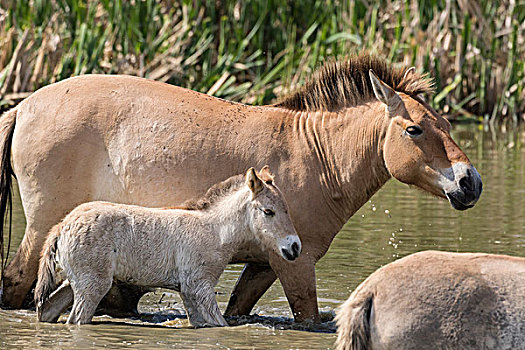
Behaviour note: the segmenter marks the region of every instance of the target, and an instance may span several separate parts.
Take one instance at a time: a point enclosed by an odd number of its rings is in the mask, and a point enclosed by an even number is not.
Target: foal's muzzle
[[[298,236],[290,235],[285,238],[280,246],[280,252],[283,258],[287,260],[292,261],[296,259],[300,254],[302,249],[300,240]]]

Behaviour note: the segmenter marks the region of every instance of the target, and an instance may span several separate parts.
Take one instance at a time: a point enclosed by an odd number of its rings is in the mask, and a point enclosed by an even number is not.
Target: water
[[[146,295],[141,301],[140,308],[142,314],[139,319],[113,319],[106,316],[94,317],[95,324],[83,326],[37,323],[34,311],[0,310],[0,347],[5,348],[125,348],[272,349],[332,349],[335,338],[332,316],[334,310],[364,278],[381,266],[413,252],[429,249],[463,252],[474,251],[525,256],[525,131],[491,132],[472,125],[455,125],[453,134],[455,139],[466,152],[481,174],[484,182],[484,191],[478,204],[472,209],[462,212],[454,211],[446,201],[437,199],[392,180],[362,208],[354,216],[336,238],[327,254],[317,265],[317,282],[319,303],[325,322],[316,328],[316,332],[307,332],[291,322],[291,313],[279,283],[275,283],[253,310],[258,316],[230,320],[239,326],[211,329],[191,329],[184,315],[181,301],[177,294],[164,290]],[[216,289],[220,307],[224,310],[230,292],[243,266],[231,265],[224,273]],[[24,221],[19,202],[14,214],[14,236],[11,254],[15,251],[22,237]]]

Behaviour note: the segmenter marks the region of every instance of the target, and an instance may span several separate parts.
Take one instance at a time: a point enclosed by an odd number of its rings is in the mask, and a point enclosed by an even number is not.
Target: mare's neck
[[[297,138],[304,141],[302,146],[311,156],[318,172],[315,176],[319,179],[324,202],[328,208],[330,224],[338,231],[358,209],[368,201],[376,191],[382,187],[390,177],[383,158],[383,144],[389,121],[384,115],[384,106],[380,103],[374,101],[363,105],[345,109],[338,112],[301,112],[299,117],[294,119],[296,124],[294,130],[301,135]]]

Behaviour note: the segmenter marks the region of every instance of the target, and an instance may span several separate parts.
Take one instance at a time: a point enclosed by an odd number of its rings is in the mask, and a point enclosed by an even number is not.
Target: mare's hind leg
[[[71,282],[74,295],[74,301],[72,309],[68,319],[66,323],[73,324],[83,324],[90,323],[94,315],[98,305],[102,299],[110,289],[112,284],[112,279],[108,276],[104,278],[100,278],[100,276],[84,276],[76,277],[76,283]]]
[[[181,289],[181,296],[191,324],[195,327],[218,326],[228,326],[228,324],[222,315],[217,303],[213,286],[208,282],[204,282],[194,286],[186,286]]]
[[[4,271],[2,298],[0,305],[13,308],[21,308],[29,292],[35,281],[37,276],[40,253],[49,229],[54,224],[60,220],[57,216],[56,221],[52,220],[40,224],[32,223],[30,217],[28,220],[24,237],[15,255]]]
[[[37,181],[27,178],[23,171],[17,172],[20,194],[22,199],[26,220],[25,234],[15,255],[5,270],[2,301],[3,305],[15,308],[25,307],[24,302],[33,285],[37,278],[40,254],[50,229],[63,218],[66,213],[80,203],[82,198],[72,200],[66,195],[61,195],[60,189],[61,183],[54,184],[59,188],[47,183],[43,186]]]
[[[97,314],[107,314],[113,317],[126,317],[136,315],[138,314],[138,304],[141,297],[148,292],[155,290],[152,288],[130,285],[119,281],[115,281],[110,290],[102,300],[97,309]]]
[[[44,322],[56,322],[61,314],[72,304],[73,300],[73,291],[68,281],[67,280],[62,283],[60,287],[55,290],[43,304],[37,307],[37,312],[39,321]]]

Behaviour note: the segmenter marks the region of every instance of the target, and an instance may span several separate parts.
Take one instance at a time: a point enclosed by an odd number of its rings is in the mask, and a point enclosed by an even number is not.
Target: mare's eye
[[[421,128],[417,126],[410,126],[405,129],[406,133],[410,135],[411,136],[417,136],[422,134],[423,132]]]
[[[265,208],[267,209],[262,209],[263,212],[265,216],[274,216],[275,214],[275,212],[273,210],[269,209]]]

